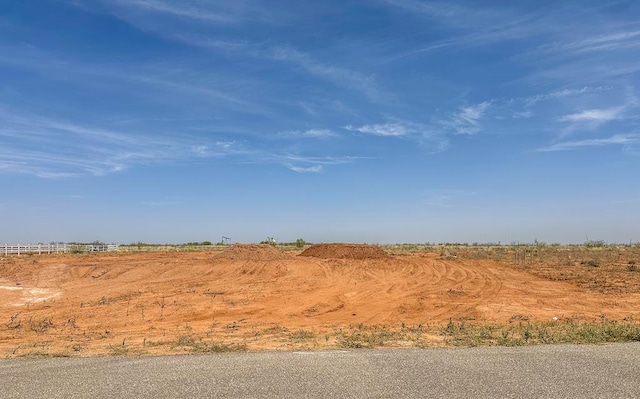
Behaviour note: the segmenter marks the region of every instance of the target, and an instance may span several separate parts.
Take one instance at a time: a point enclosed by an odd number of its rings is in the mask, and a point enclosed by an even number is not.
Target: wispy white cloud
[[[585,94],[597,93],[602,91],[611,90],[610,87],[601,86],[595,87],[590,87],[586,86],[580,88],[566,89],[540,94],[533,95],[525,98],[518,98],[510,100],[510,102],[523,102],[527,106],[532,106],[538,103],[550,100],[558,99],[566,97],[575,96],[579,96]]]
[[[418,0],[375,0],[376,3],[393,7],[400,10],[407,12],[416,17],[427,18],[434,22],[453,29],[466,31],[479,29],[503,24],[507,15],[513,16],[506,10],[491,9],[490,7],[467,7],[460,3],[440,1],[431,1],[427,2]]]
[[[491,102],[487,101],[474,105],[462,107],[456,112],[451,120],[443,122],[444,124],[450,126],[458,134],[474,135],[480,131],[480,122],[491,105]]]
[[[447,149],[449,145],[449,140],[446,133],[440,127],[429,124],[418,123],[411,121],[396,119],[387,123],[367,124],[359,126],[349,125],[344,126],[343,129],[350,131],[372,136],[401,139],[412,141],[418,144],[421,148],[429,153],[438,153]]]
[[[585,122],[601,124],[613,120],[618,119],[622,110],[621,108],[612,108],[608,109],[593,109],[585,110],[577,113],[569,114],[564,116],[559,120],[567,122]]]
[[[633,102],[627,102],[625,105],[611,108],[602,108],[588,109],[562,116],[559,120],[562,122],[568,123],[568,125],[563,131],[564,134],[581,128],[594,129],[599,127],[609,122],[619,120],[625,119],[625,111],[633,106]]]
[[[302,68],[307,72],[318,77],[325,79],[339,85],[343,85],[359,91],[366,95],[369,99],[377,102],[386,101],[392,94],[381,92],[374,78],[346,68],[319,62],[307,54],[297,50],[289,46],[276,46],[256,53],[270,59],[286,62],[296,65]]]
[[[192,46],[200,47],[274,61],[287,63],[311,75],[325,80],[342,87],[346,87],[361,92],[370,100],[376,102],[384,102],[394,98],[393,94],[381,90],[375,78],[351,69],[331,63],[325,63],[313,58],[310,54],[300,51],[290,45],[265,46],[261,43],[254,43],[243,40],[227,40],[199,35],[191,35],[180,33],[171,36],[175,39]]]
[[[146,26],[152,26],[150,19],[150,13],[177,19],[185,19],[189,22],[199,22],[203,24],[234,25],[249,23],[279,24],[288,19],[290,20],[293,16],[279,8],[269,7],[260,2],[246,0],[218,1],[182,0],[178,2],[169,0],[101,0],[100,2],[115,11],[114,15],[130,22]],[[76,0],[74,3],[80,8],[91,9],[87,1]]]
[[[199,47],[226,52],[246,52],[251,51],[254,46],[246,40],[234,38],[230,39],[226,39],[218,37],[213,37],[183,33],[176,33],[171,36],[173,39],[194,47]]]
[[[238,143],[234,141],[219,141],[209,144],[200,144],[191,146],[191,149],[194,155],[201,158],[216,158],[237,155],[247,154],[251,152],[246,150]]]
[[[549,53],[558,53],[564,55],[570,53],[574,54],[586,52],[595,52],[625,50],[640,46],[640,30],[620,31],[609,31],[581,38],[577,40],[572,40],[558,41],[551,44],[545,45],[540,48],[538,52]]]
[[[291,154],[280,155],[276,154],[270,154],[269,158],[272,162],[276,162],[297,173],[320,173],[324,171],[324,166],[347,164],[355,162],[357,160],[364,159],[363,157],[345,156],[340,157],[328,156],[307,156]]]
[[[166,2],[158,0],[110,0],[110,2],[123,6],[134,7],[148,11],[163,13],[175,16],[201,20],[209,22],[222,23],[236,22],[234,18],[227,14],[212,12],[204,8],[196,7],[192,2],[182,1],[178,3],[172,2]]]
[[[524,110],[526,111],[517,111],[512,114],[512,118],[517,119],[527,119],[533,117],[533,112],[529,110]]]
[[[562,151],[574,150],[587,147],[599,147],[613,145],[627,145],[640,143],[640,134],[635,133],[631,134],[620,134],[605,138],[601,138],[580,140],[559,142],[549,146],[541,148],[537,151],[543,152]]]
[[[284,165],[289,169],[295,172],[300,173],[319,173],[323,171],[323,166],[321,165],[317,165],[306,167],[296,166],[289,164]]]
[[[403,51],[390,59],[391,61],[414,55],[424,54],[429,52],[448,49],[452,50],[461,49],[467,47],[488,45],[503,42],[521,40],[528,40],[535,37],[545,37],[557,31],[562,29],[562,25],[553,22],[553,18],[547,13],[534,12],[528,13],[517,12],[509,7],[472,7],[460,3],[442,2],[426,2],[415,0],[378,0],[377,3],[390,6],[411,13],[412,16],[429,20],[430,24],[436,24],[447,29],[448,34],[443,38],[412,49]]]
[[[106,159],[88,159],[81,157],[66,156],[49,152],[41,151],[29,151],[21,150],[18,152],[14,149],[10,148],[5,150],[0,150],[0,171],[13,174],[25,174],[32,175],[43,178],[61,178],[76,177],[89,174],[89,175],[100,176],[121,171],[125,169],[125,165]]]
[[[44,178],[70,177],[84,175],[100,176],[123,171],[134,165],[156,163],[204,155],[208,148],[209,144],[194,144],[195,138],[181,137],[169,137],[158,134],[112,130],[92,125],[21,113],[0,108],[0,115],[7,126],[0,131],[0,169],[6,172],[28,174]],[[217,155],[234,150],[214,143]]]
[[[101,92],[106,89],[145,101],[173,103],[176,98],[195,99],[208,102],[217,108],[245,114],[272,116],[272,112],[264,102],[254,101],[230,84],[228,78],[178,62],[174,62],[158,64],[116,63],[108,65],[94,63],[89,60],[73,61],[64,56],[53,54],[41,49],[22,46],[0,47],[0,65],[7,65],[34,72],[48,80],[68,83],[74,86],[79,86],[86,90],[94,90]]]
[[[226,158],[235,162],[248,163],[279,164],[299,173],[321,173],[326,165],[338,165],[351,163],[364,158],[353,156],[311,156],[299,155],[301,141],[297,144],[293,151],[283,151],[276,148],[261,147],[259,142],[251,143],[240,140],[221,140],[209,135],[180,135],[121,130],[39,116],[15,111],[0,107],[0,117],[5,124],[0,130],[0,172],[16,174],[28,174],[43,178],[65,178],[87,175],[100,176],[120,172],[139,165],[148,165],[219,158]],[[318,139],[334,137],[338,134],[329,129],[310,129],[294,133],[300,138]]]
[[[285,162],[294,163],[292,162],[301,163],[313,164],[330,165],[335,165],[346,164],[351,163],[355,161],[364,159],[368,159],[368,158],[356,156],[307,156],[292,154],[288,154],[282,155],[272,154],[271,159],[278,161]]]
[[[332,130],[328,129],[307,129],[309,130],[297,131],[286,131],[277,133],[275,137],[282,138],[288,138],[292,139],[299,138],[307,138],[322,139],[333,138],[338,137],[338,134]]]
[[[406,136],[410,133],[412,129],[408,126],[400,123],[386,123],[382,124],[370,124],[364,125],[357,127],[352,125],[348,125],[344,127],[344,129],[365,134],[384,137],[401,137]]]

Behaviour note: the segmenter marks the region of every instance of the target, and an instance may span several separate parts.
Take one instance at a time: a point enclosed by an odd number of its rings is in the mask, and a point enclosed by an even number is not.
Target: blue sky
[[[0,1],[0,242],[100,241],[126,243],[138,241],[157,242],[218,241],[223,234],[238,242],[257,242],[271,235],[281,240],[372,242],[544,242],[579,243],[589,238],[617,242],[640,242],[640,118],[640,3],[629,1],[430,2],[417,0],[303,1],[110,0]]]

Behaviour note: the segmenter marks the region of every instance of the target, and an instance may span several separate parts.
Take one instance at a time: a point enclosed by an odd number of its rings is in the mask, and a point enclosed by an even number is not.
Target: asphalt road
[[[581,346],[561,345],[518,348],[494,348],[328,351],[321,352],[254,353],[128,358],[68,358],[0,360],[0,398],[214,398],[219,397],[242,398],[378,398],[426,398],[453,397],[476,398],[640,398],[640,343],[599,346]]]

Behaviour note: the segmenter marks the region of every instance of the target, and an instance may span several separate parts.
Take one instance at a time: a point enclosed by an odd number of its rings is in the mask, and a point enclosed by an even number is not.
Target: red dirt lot
[[[36,355],[86,356],[93,355],[183,353],[200,345],[221,345],[233,349],[234,345],[251,350],[288,350],[296,348],[295,333],[322,337],[316,347],[332,347],[335,343],[334,332],[354,324],[398,326],[403,325],[444,326],[450,319],[485,323],[508,324],[511,319],[546,321],[554,317],[593,320],[604,314],[609,319],[637,318],[640,313],[640,293],[604,294],[562,281],[553,281],[489,260],[440,259],[438,254],[413,253],[404,255],[387,255],[382,249],[335,245],[308,249],[301,255],[266,246],[247,246],[237,245],[223,252],[115,253],[68,255],[16,256],[0,258],[0,357]],[[396,342],[395,346],[410,346],[410,343]],[[442,340],[433,335],[433,344]]]

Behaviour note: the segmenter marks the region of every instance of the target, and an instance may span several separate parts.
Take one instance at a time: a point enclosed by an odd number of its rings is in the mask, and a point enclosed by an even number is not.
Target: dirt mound
[[[218,255],[217,258],[224,259],[247,261],[271,261],[276,260],[291,259],[291,257],[270,245],[264,244],[235,244]]]
[[[388,258],[389,256],[383,249],[378,246],[361,244],[319,244],[310,247],[301,253],[300,256],[323,258],[356,259],[379,259]]]

